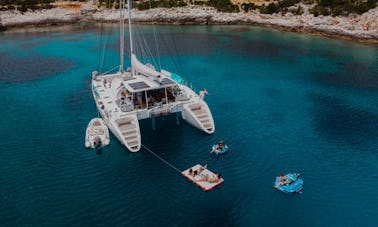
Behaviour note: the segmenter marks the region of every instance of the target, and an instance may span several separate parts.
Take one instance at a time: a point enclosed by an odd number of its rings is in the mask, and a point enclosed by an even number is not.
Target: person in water
[[[215,153],[219,153],[220,151],[224,149],[225,145],[223,140],[219,140],[221,141],[215,146],[215,150],[213,147],[210,151],[210,153],[215,152]]]
[[[283,185],[288,184],[289,182],[288,178],[284,175],[286,174],[281,173],[279,174],[281,175],[277,176],[278,180],[278,183],[275,185],[273,186],[276,188]]]
[[[202,178],[198,180],[194,181],[197,182],[201,182],[205,181],[203,182],[213,183],[217,183],[221,178],[221,173],[218,173],[216,174],[212,176],[211,176],[208,174],[207,174]]]
[[[216,148],[217,150],[221,150],[225,147],[223,139],[222,141],[221,139]]]

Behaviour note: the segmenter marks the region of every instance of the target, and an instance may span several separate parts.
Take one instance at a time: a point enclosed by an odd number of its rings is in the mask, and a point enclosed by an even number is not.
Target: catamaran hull
[[[208,134],[213,134],[215,130],[215,127],[213,118],[207,104],[203,101],[199,101],[201,102],[195,103],[185,104],[183,107],[182,114],[182,118],[190,124],[195,127],[203,131]]]
[[[132,152],[138,152],[141,148],[141,135],[139,125],[139,120],[156,117],[163,115],[167,115],[180,112],[183,119],[191,125],[208,134],[213,134],[215,130],[214,121],[210,110],[206,102],[190,89],[184,85],[181,85],[180,88],[187,93],[187,98],[181,101],[177,100],[171,103],[162,105],[157,107],[141,109],[137,109],[127,112],[123,112],[117,107],[107,108],[104,106],[110,106],[112,102],[113,104],[115,99],[111,97],[106,91],[110,87],[106,87],[103,83],[107,77],[105,76],[92,80],[92,92],[96,105],[98,111],[110,130],[117,139]]]
[[[105,123],[113,134],[126,148],[132,152],[136,152],[140,150],[141,146],[141,138],[139,124],[136,114],[130,114],[118,119],[111,119],[110,116],[113,113],[106,112],[102,107],[102,105],[97,98],[98,94],[92,85],[92,92],[96,105],[97,109]]]

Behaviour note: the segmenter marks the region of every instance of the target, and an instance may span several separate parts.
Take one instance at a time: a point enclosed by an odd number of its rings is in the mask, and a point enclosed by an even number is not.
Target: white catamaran
[[[198,95],[192,89],[182,83],[182,79],[175,74],[162,70],[158,71],[152,64],[145,64],[139,61],[133,50],[133,39],[131,15],[131,1],[127,0],[127,7],[129,26],[131,65],[126,71],[123,67],[124,62],[124,14],[125,8],[124,0],[120,0],[120,64],[119,71],[115,73],[101,74],[96,71],[92,72],[92,92],[98,111],[111,131],[123,145],[124,145],[132,152],[136,152],[140,150],[141,146],[141,137],[139,125],[139,120],[180,112],[183,119],[195,127],[209,134],[214,133],[215,129],[214,121],[210,110],[204,99],[205,91],[201,91]]]

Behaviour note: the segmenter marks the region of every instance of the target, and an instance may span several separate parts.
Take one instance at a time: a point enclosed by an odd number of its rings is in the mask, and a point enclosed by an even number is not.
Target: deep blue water
[[[161,64],[165,69],[179,73],[197,90],[208,88],[209,94],[206,98],[216,124],[215,135],[207,135],[182,121],[177,126],[175,116],[158,118],[154,132],[150,120],[141,121],[142,143],[181,171],[197,163],[208,164],[209,169],[222,172],[226,183],[210,192],[204,192],[184,178],[177,172],[144,149],[137,153],[130,153],[112,136],[110,145],[100,154],[84,148],[85,128],[90,119],[97,115],[90,91],[90,75],[93,70],[107,70],[118,64],[117,29],[101,31],[99,27],[69,26],[49,31],[36,31],[0,33],[0,104],[1,108],[0,129],[0,226],[112,226],[116,225],[137,226],[376,226],[378,216],[378,46],[283,32],[251,26],[156,26]],[[300,172],[306,185],[301,195],[284,195],[272,187],[275,177],[281,172]],[[209,154],[209,147],[220,139],[224,139],[230,148],[228,154],[218,157]],[[152,27],[144,26],[145,42],[154,44]],[[152,54],[157,55],[157,50],[151,49]],[[108,50],[103,52],[101,46]]]

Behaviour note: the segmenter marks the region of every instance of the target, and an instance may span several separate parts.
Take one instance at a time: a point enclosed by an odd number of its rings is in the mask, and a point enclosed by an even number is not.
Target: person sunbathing
[[[202,178],[198,180],[194,181],[197,182],[201,182],[216,183],[221,179],[221,173],[218,173],[216,174],[212,176],[211,176],[208,174],[207,174]]]
[[[207,168],[207,164],[204,166],[200,166],[198,169],[194,170],[191,168],[189,169],[189,173],[188,173],[189,175],[194,177],[198,175],[204,170]]]

